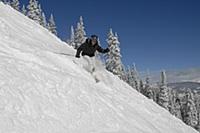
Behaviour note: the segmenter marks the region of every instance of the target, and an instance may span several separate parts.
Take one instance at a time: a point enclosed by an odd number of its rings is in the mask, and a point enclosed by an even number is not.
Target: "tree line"
[[[29,3],[26,7],[23,3],[22,7],[20,7],[20,3],[19,0],[0,0],[1,1],[5,4],[9,5],[16,10],[20,12],[42,26],[47,29],[52,33],[56,35],[57,35],[56,25],[55,23],[53,14],[51,14],[47,22],[46,16],[44,12],[41,7],[41,4],[36,0],[29,0]]]

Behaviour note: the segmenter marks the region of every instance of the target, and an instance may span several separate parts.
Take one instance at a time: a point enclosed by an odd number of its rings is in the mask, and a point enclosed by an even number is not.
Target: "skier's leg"
[[[95,72],[97,71],[96,68],[96,61],[95,57],[91,57],[85,56],[83,58],[84,63],[83,68],[90,73],[91,73],[92,76],[97,83],[101,80],[98,80],[101,78],[98,78],[98,74]]]
[[[97,62],[95,61],[97,61],[95,57],[94,57],[92,58],[91,59],[91,63],[92,73],[91,73],[93,77],[97,83],[101,80],[100,79],[98,75],[98,71]]]
[[[92,73],[91,64],[91,60],[89,56],[83,56],[84,62],[84,69],[89,72]]]
[[[95,72],[96,68],[95,66],[97,65],[95,65],[96,61],[95,63],[95,57],[92,57],[90,61],[90,64],[92,73]]]

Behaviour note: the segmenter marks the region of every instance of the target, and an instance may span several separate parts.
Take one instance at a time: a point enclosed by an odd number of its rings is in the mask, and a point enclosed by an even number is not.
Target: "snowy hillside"
[[[0,2],[0,133],[195,133],[196,131],[179,120],[174,117],[164,109],[160,107],[137,92],[119,79],[103,69],[99,64],[98,71],[101,80],[98,84],[90,74],[80,66],[85,60],[73,58],[75,51],[46,30],[37,24],[21,14]],[[61,55],[57,53],[65,53]],[[80,65],[75,64],[80,62]]]

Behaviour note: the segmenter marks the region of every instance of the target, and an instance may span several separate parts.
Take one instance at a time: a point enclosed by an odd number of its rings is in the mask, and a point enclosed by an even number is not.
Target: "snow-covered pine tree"
[[[191,89],[189,87],[186,91],[186,96],[185,94],[186,99],[185,97],[186,101],[187,101],[191,99],[193,102],[194,100],[194,95]]]
[[[20,5],[19,0],[12,0],[11,2],[11,6],[18,11],[20,10]]]
[[[175,90],[173,90],[173,89],[168,87],[169,89],[169,104],[168,109],[169,107],[169,112],[173,115],[175,115],[175,102],[177,98],[177,96],[175,95],[177,95]]]
[[[153,85],[152,87],[153,93],[153,100],[157,103],[158,103],[158,99],[159,91],[160,90],[158,86],[157,85]]]
[[[25,16],[27,15],[27,11],[25,5],[23,5],[21,11]]]
[[[199,123],[200,119],[199,118],[197,126],[195,128],[199,133],[200,131],[200,121]]]
[[[40,25],[42,25],[42,14],[43,12],[40,4],[38,4],[38,8],[39,12],[38,10],[39,14],[38,13],[40,20]]]
[[[27,12],[27,16],[36,22],[40,24],[41,20],[39,7],[38,2],[37,0],[30,0],[28,6],[27,7],[28,11]]]
[[[127,83],[132,87],[135,88],[135,83],[133,79],[132,72],[130,66],[127,67],[126,75],[127,79]]]
[[[135,83],[135,87],[138,92],[140,92],[140,83],[139,74],[136,67],[136,66],[134,62],[132,70],[133,74],[134,81]]]
[[[75,48],[75,37],[74,28],[75,27],[71,26],[71,31],[70,38],[67,42],[68,44],[74,48]]]
[[[128,82],[128,77],[126,76],[128,76],[126,68],[123,64],[122,66],[122,77],[121,75],[122,80],[126,82],[127,84]]]
[[[150,87],[150,78],[149,71],[147,71],[147,74],[145,79],[145,83],[143,83],[143,90],[142,88],[141,93],[145,96],[147,96],[147,88]]]
[[[136,68],[136,66],[134,63],[131,68],[129,66],[128,68],[126,76],[127,74],[127,83],[139,92],[140,92],[140,81],[138,72]]]
[[[149,99],[153,99],[154,98],[154,94],[150,83],[150,76],[148,75],[146,79],[145,89],[145,93],[144,91],[145,96],[149,98]]]
[[[161,81],[160,90],[158,98],[158,104],[164,108],[168,110],[169,102],[169,88],[167,87],[166,76],[166,75],[165,71],[162,71],[161,74]]]
[[[126,72],[127,82],[130,86],[134,88],[134,85],[133,82],[134,84],[133,80],[130,66],[128,66]]]
[[[196,130],[200,132],[200,114],[198,110],[198,123],[196,127],[195,128]]]
[[[147,97],[150,99],[154,100],[154,94],[152,88],[149,88],[147,91]]]
[[[47,26],[49,31],[54,34],[57,35],[56,25],[54,19],[53,15],[51,14],[48,24],[48,26]]]
[[[200,98],[198,92],[199,91],[194,90],[194,101],[196,106],[197,112],[198,123],[196,127],[194,128],[198,129],[196,130],[200,132]]]
[[[167,86],[162,86],[161,85],[160,90],[158,101],[158,104],[168,110],[169,102],[168,90]]]
[[[140,92],[144,95],[145,88],[144,85],[143,80],[140,80]]]
[[[194,100],[197,110],[199,110],[198,112],[200,112],[200,101],[200,97],[197,90],[195,90],[193,91],[194,95]]]
[[[42,12],[41,24],[44,28],[48,28],[47,27],[46,17],[44,12]]]
[[[177,98],[175,99],[174,110],[174,115],[178,118],[182,120],[183,119],[181,113],[181,102],[179,98]]]
[[[109,50],[110,48],[110,52],[107,54],[106,65],[106,69],[111,72],[115,75],[119,76],[121,79],[122,72],[122,68],[121,55],[119,45],[120,43],[117,37],[113,34],[112,30],[111,28],[108,34],[108,39],[107,39]]]
[[[184,106],[184,117],[183,119],[186,124],[191,126],[195,128],[198,124],[198,119],[196,105],[195,107],[193,94],[191,90],[192,89],[188,89],[186,93],[186,102]]]
[[[86,38],[86,34],[84,25],[83,21],[83,17],[81,15],[80,17],[80,22],[77,23],[77,29],[76,27],[74,37],[75,49],[76,49],[83,43],[85,42]]]

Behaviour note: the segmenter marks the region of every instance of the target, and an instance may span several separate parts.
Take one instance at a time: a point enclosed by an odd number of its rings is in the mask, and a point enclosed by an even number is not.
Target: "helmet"
[[[92,40],[93,39],[96,39],[97,41],[98,37],[97,35],[91,35]]]

